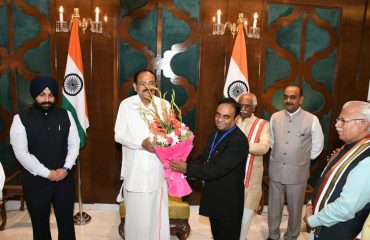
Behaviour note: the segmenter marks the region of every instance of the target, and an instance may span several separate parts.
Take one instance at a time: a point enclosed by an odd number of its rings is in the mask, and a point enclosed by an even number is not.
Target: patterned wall
[[[27,1],[0,1],[0,103],[0,160],[6,171],[13,171],[16,167],[16,161],[9,142],[9,131],[13,116],[17,112],[33,102],[29,94],[29,80],[39,74],[50,74],[50,24],[49,7],[49,0],[29,0]]]
[[[325,149],[328,142],[329,127],[331,116],[331,112],[334,86],[336,77],[338,44],[341,9],[333,8],[324,8],[301,5],[270,4],[268,7],[266,56],[265,69],[263,107],[263,117],[268,120],[273,113],[284,108],[283,103],[283,92],[285,87],[291,84],[299,85],[303,90],[304,98],[302,107],[318,116],[325,136]]]
[[[176,103],[181,107],[184,121],[195,132],[195,117],[196,111],[195,104],[197,96],[198,76],[198,69],[200,26],[200,0],[194,0],[186,1],[176,0],[138,1],[122,0],[120,6],[120,21],[119,32],[120,36],[119,73],[119,94],[121,99],[133,94],[132,86],[134,73],[140,69],[147,68],[154,70],[156,73],[160,88],[164,92],[170,93],[175,89]]]

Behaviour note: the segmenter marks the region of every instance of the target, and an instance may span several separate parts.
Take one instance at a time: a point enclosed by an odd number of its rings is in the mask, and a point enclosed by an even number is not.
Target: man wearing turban
[[[56,80],[47,76],[38,76],[31,80],[30,89],[30,93],[34,100],[34,104],[30,107],[15,115],[13,121],[10,131],[10,142],[13,148],[14,154],[22,166],[22,180],[24,196],[31,219],[33,231],[33,240],[51,240],[50,225],[49,221],[51,205],[53,206],[59,232],[58,239],[74,240],[75,236],[73,216],[74,194],[74,181],[73,174],[69,173],[73,166],[79,153],[79,144],[80,142],[76,125],[70,112],[55,106],[56,99],[58,95],[58,84]]]

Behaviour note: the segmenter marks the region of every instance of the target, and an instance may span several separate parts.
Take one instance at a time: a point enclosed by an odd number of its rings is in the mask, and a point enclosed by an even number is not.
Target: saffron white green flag
[[[71,112],[75,121],[77,126],[80,139],[80,148],[84,147],[86,143],[86,130],[89,126],[88,114],[85,91],[85,85],[83,73],[82,57],[78,32],[78,18],[73,18],[72,27],[69,44],[68,54],[65,73],[64,79],[62,101],[62,107]]]
[[[226,79],[224,89],[224,97],[231,97],[236,100],[241,93],[245,92],[249,92],[248,76],[247,57],[246,45],[245,41],[243,25],[242,23],[238,23],[238,33],[235,41],[234,46]]]

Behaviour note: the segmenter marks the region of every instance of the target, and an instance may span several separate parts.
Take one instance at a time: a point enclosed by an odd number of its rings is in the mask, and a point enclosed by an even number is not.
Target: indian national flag
[[[243,24],[239,22],[238,27],[238,32],[233,49],[229,67],[227,77],[225,82],[224,91],[224,97],[231,97],[235,99],[243,92],[249,92],[248,76],[247,59],[247,55]]]
[[[62,103],[62,107],[68,110],[72,113],[78,129],[80,140],[80,148],[84,147],[86,143],[86,130],[89,126],[88,114],[85,91],[85,85],[84,81],[83,72],[82,58],[79,38],[78,31],[78,18],[73,18],[72,28],[70,37],[67,61],[64,79]]]

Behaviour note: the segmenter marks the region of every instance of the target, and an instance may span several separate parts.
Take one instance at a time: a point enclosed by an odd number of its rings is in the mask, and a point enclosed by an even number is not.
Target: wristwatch
[[[66,167],[63,167],[64,171],[65,169],[65,172],[69,173],[67,172],[70,172],[70,169]]]

